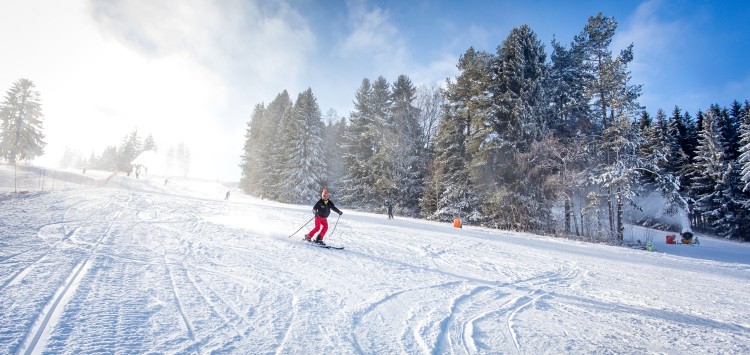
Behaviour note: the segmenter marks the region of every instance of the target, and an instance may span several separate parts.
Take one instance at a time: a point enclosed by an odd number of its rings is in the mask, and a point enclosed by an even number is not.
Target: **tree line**
[[[715,104],[694,116],[675,107],[670,117],[660,109],[653,119],[638,102],[642,87],[632,83],[628,66],[634,59],[633,44],[614,54],[611,45],[618,21],[600,14],[590,17],[582,30],[567,45],[552,39],[549,59],[544,46],[529,26],[515,27],[493,53],[469,48],[458,60],[459,75],[447,79],[444,87],[416,88],[405,74],[390,83],[384,78],[364,79],[354,95],[354,108],[346,120],[329,111],[326,124],[311,89],[299,94],[294,102],[285,90],[267,105],[256,104],[248,124],[240,167],[242,171],[241,187],[249,194],[286,202],[310,203],[324,186],[346,205],[368,211],[381,209],[384,201],[391,199],[402,214],[437,220],[460,219],[492,227],[544,233],[614,243],[623,243],[626,222],[650,222],[634,213],[646,204],[657,204],[664,214],[682,217],[685,222],[659,226],[685,230],[694,227],[728,238],[750,240],[750,113],[748,102],[733,102],[728,109]],[[646,202],[643,197],[656,194],[659,200]]]

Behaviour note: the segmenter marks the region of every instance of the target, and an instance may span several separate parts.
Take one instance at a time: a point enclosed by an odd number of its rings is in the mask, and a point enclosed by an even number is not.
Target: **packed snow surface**
[[[471,227],[456,229],[450,224],[396,217],[389,221],[384,214],[358,213],[337,202],[345,214],[331,216],[327,243],[347,247],[343,250],[321,249],[300,240],[312,223],[291,235],[312,218],[311,205],[288,205],[251,198],[232,188],[231,198],[224,200],[228,188],[215,181],[158,176],[125,177],[92,172],[45,177],[36,169],[14,173],[11,167],[0,165],[0,316],[0,353],[199,353],[284,354],[665,353],[678,354],[701,353],[750,354],[750,249],[748,245],[700,236],[701,246],[664,245],[664,233],[632,228],[628,233],[635,238],[654,237],[657,252],[565,240],[528,234]]]

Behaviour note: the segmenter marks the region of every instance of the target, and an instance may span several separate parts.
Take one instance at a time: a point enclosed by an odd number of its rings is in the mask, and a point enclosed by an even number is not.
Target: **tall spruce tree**
[[[716,112],[708,111],[703,117],[703,128],[700,132],[697,151],[691,177],[692,183],[691,195],[696,202],[694,210],[698,217],[698,225],[702,227],[715,227],[714,223],[717,221],[722,212],[722,208],[719,204],[722,191],[719,187],[725,180],[727,163],[721,136],[721,131],[714,116]]]
[[[688,184],[689,176],[689,158],[687,153],[684,149],[687,138],[687,127],[684,122],[684,118],[679,107],[675,106],[671,117],[668,124],[667,137],[668,152],[667,163],[665,167],[665,173],[674,177],[679,183],[679,190],[670,192],[671,195],[679,194],[681,196],[687,196],[687,192],[684,187]],[[678,207],[686,210],[689,207],[682,205]]]
[[[380,167],[374,164],[376,154],[380,151],[382,138],[382,116],[376,116],[373,86],[370,80],[365,77],[355,95],[354,108],[350,115],[350,122],[345,135],[344,144],[346,153],[344,157],[346,173],[342,183],[342,192],[341,200],[351,206],[370,208],[378,199],[375,190],[377,179],[379,175],[376,170]]]
[[[573,202],[582,184],[575,181],[580,175],[585,165],[585,145],[581,145],[587,135],[595,130],[591,122],[591,117],[588,94],[586,90],[587,73],[583,66],[584,52],[582,47],[573,43],[569,50],[554,39],[552,45],[553,50],[550,56],[551,61],[545,85],[545,89],[549,100],[549,125],[552,135],[544,138],[544,144],[540,144],[532,150],[532,155],[536,152],[544,152],[549,148],[556,148],[548,153],[548,162],[550,167],[555,167],[559,175],[559,179],[551,178],[544,185],[558,185],[552,192],[557,195],[563,202],[564,213],[563,217],[564,233],[572,234],[572,225],[575,224],[576,230],[580,233],[577,223],[574,223]]]
[[[251,120],[247,123],[247,127],[245,135],[245,142],[240,164],[241,174],[240,186],[245,193],[257,196],[264,194],[261,187],[261,169],[263,156],[265,156],[264,145],[263,126],[266,124],[264,116],[267,111],[262,103],[255,106],[251,115]]]
[[[374,181],[370,196],[364,201],[370,210],[383,205],[383,200],[390,199],[399,194],[399,178],[396,169],[396,154],[398,150],[394,133],[389,127],[393,126],[393,118],[391,110],[392,104],[392,92],[391,85],[383,76],[379,76],[373,83],[371,101],[373,113],[373,118],[370,128],[376,138],[373,154],[368,164],[370,172]]]
[[[494,58],[491,54],[469,48],[459,59],[457,67],[461,73],[453,80],[448,80],[446,84],[444,108],[442,108],[443,116],[439,122],[435,138],[435,157],[428,165],[421,203],[421,214],[427,218],[443,220],[468,217],[478,221],[481,216],[480,201],[470,177],[470,166],[473,156],[482,144],[482,137],[487,135],[484,120],[491,108],[490,97],[488,89],[492,76],[492,65]],[[459,197],[461,206],[455,204]]]
[[[593,129],[590,121],[591,117],[588,94],[586,90],[587,72],[583,66],[584,53],[580,45],[572,44],[571,49],[567,49],[554,39],[552,45],[553,50],[550,57],[551,61],[549,71],[545,85],[551,106],[549,128],[553,130],[557,136],[565,139],[572,138],[577,135],[590,133]]]
[[[43,154],[45,146],[43,128],[43,117],[41,106],[41,94],[36,90],[33,82],[28,79],[18,79],[6,93],[4,100],[0,105],[0,157],[6,158],[13,166],[17,161],[32,159]]]
[[[529,152],[533,142],[541,139],[548,131],[545,100],[543,86],[547,69],[545,49],[535,34],[527,25],[512,29],[509,35],[497,49],[497,58],[493,66],[494,76],[489,88],[493,111],[485,118],[484,122],[489,134],[484,137],[476,162],[483,167],[482,172],[475,175],[482,177],[481,182],[484,198],[483,212],[487,218],[496,220],[500,225],[508,225],[515,229],[528,230],[540,229],[539,225],[533,222],[541,218],[537,215],[548,213],[550,206],[543,206],[540,185],[546,177],[539,175],[532,179],[521,160],[521,155]]]
[[[317,199],[322,187],[325,165],[323,157],[323,150],[322,141],[324,126],[320,109],[311,89],[307,90],[299,94],[293,108],[291,116],[283,134],[286,144],[286,153],[288,158],[283,172],[284,182],[284,192],[282,196],[285,201],[297,203],[312,203]]]
[[[446,116],[441,119],[436,138],[436,156],[433,165],[436,170],[431,173],[425,190],[429,191],[426,195],[429,200],[423,198],[421,206],[423,207],[422,214],[431,219],[447,221],[457,218],[473,221],[478,221],[482,219],[479,200],[470,180],[467,164],[466,149],[466,121],[462,115],[457,113],[454,109],[448,108]],[[440,184],[439,188],[433,189],[432,184]]]
[[[414,105],[416,98],[416,89],[409,78],[405,75],[400,75],[392,87],[391,125],[387,128],[395,139],[393,146],[397,148],[393,152],[393,170],[396,182],[397,200],[403,212],[409,215],[419,215],[419,201],[421,197],[426,166],[426,154],[424,133],[419,121],[419,111]]]
[[[739,160],[742,167],[742,173],[741,177],[743,184],[743,191],[750,194],[750,102],[745,101],[742,125],[741,126],[741,146],[740,150],[741,154]]]
[[[261,155],[260,166],[256,167],[261,170],[261,176],[259,196],[263,198],[267,198],[280,201],[285,190],[284,170],[289,158],[286,149],[288,142],[283,136],[283,128],[288,125],[292,115],[293,103],[288,93],[285,89],[275,97],[268,105],[266,109],[266,113],[263,117],[262,133],[260,133],[261,139],[259,146],[263,147],[264,154]]]
[[[609,228],[610,235],[620,243],[623,238],[624,226],[622,218],[624,201],[636,193],[630,189],[635,186],[632,179],[637,176],[634,164],[638,164],[635,146],[638,146],[630,139],[638,137],[632,134],[632,120],[641,110],[637,100],[640,94],[641,85],[630,85],[630,73],[626,67],[633,59],[633,45],[628,46],[615,57],[609,49],[616,30],[617,22],[614,18],[606,17],[600,13],[595,17],[590,17],[582,32],[576,36],[574,42],[582,47],[585,54],[584,64],[589,74],[587,89],[593,100],[592,112],[596,112],[600,122],[602,131],[599,144],[602,162],[592,176],[592,180],[601,187],[604,200],[607,205]]]
[[[345,117],[339,117],[335,110],[331,109],[326,114],[326,124],[324,132],[322,145],[323,153],[327,168],[323,177],[323,183],[333,195],[337,195],[341,188],[341,179],[345,176],[346,170],[343,161],[343,157],[345,153],[343,138],[347,128],[347,123]]]

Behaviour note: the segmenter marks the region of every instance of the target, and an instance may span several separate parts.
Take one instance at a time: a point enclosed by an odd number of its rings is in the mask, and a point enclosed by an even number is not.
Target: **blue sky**
[[[548,56],[553,36],[566,45],[583,29],[589,17],[601,12],[618,20],[618,30],[613,46],[616,52],[632,42],[635,46],[635,62],[631,65],[633,84],[644,84],[641,102],[650,112],[662,108],[670,111],[676,104],[692,113],[713,103],[728,106],[733,99],[744,100],[750,97],[750,31],[750,3],[742,1],[549,1],[521,2],[517,1],[407,1],[337,2],[322,9],[313,2],[303,2],[303,9],[321,40],[322,60],[339,64],[327,74],[335,77],[335,71],[351,66],[360,67],[371,58],[385,52],[389,56],[370,63],[370,73],[362,72],[370,79],[382,74],[391,81],[401,72],[420,82],[454,76],[456,58],[470,46],[494,53],[513,27],[528,24],[547,47]],[[341,57],[336,50],[352,31],[362,30],[371,23],[370,39],[374,53],[368,53],[366,44],[361,44],[363,55],[349,53],[350,57]]]
[[[727,106],[734,100],[750,99],[750,1],[536,1],[314,0],[184,0],[177,2],[138,0],[13,0],[0,2],[0,45],[6,49],[0,57],[0,88],[4,93],[19,77],[33,80],[42,94],[48,145],[46,160],[56,162],[65,147],[81,151],[86,157],[116,143],[136,127],[143,135],[151,133],[162,148],[184,143],[192,150],[196,175],[239,180],[239,161],[247,123],[254,104],[269,102],[285,88],[295,100],[297,94],[311,87],[324,114],[332,108],[339,117],[349,116],[355,92],[363,78],[375,79],[381,75],[391,82],[404,73],[418,86],[444,82],[445,78],[457,76],[456,61],[470,46],[493,53],[513,28],[527,23],[549,51],[552,37],[567,45],[599,11],[618,20],[619,25],[613,45],[615,52],[633,42],[635,49],[631,83],[644,85],[640,101],[652,114],[660,107],[670,113],[675,104],[692,113],[716,103]]]

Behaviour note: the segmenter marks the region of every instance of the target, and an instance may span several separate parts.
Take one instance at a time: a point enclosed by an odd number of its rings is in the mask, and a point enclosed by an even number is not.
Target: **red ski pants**
[[[315,216],[315,225],[313,229],[306,235],[311,236],[311,237],[315,235],[315,233],[319,231],[319,235],[318,239],[323,241],[324,236],[328,229],[328,226],[327,219],[323,217],[317,216]]]

